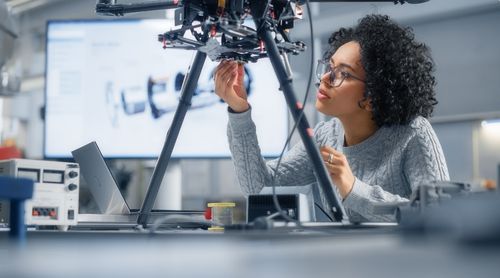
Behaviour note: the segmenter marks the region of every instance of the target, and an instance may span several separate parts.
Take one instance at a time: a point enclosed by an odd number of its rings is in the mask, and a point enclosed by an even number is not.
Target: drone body
[[[164,48],[179,48],[203,51],[213,62],[227,59],[245,62],[256,62],[258,59],[268,57],[262,42],[258,37],[256,29],[249,26],[254,22],[247,19],[252,19],[252,5],[259,1],[259,6],[263,8],[262,13],[263,25],[256,28],[267,28],[276,34],[275,39],[280,51],[293,54],[297,54],[305,50],[305,44],[301,42],[294,42],[290,41],[287,30],[293,27],[294,20],[300,18],[301,8],[295,1],[277,0],[268,1],[264,0],[202,0],[166,1],[138,4],[120,5],[108,0],[98,2],[95,10],[99,13],[109,15],[123,15],[128,12],[135,12],[147,10],[175,8],[175,24],[180,27],[158,35],[158,40],[162,43]],[[185,36],[187,31],[193,36]]]
[[[175,9],[175,23],[179,28],[158,35],[158,40],[162,43],[164,48],[179,48],[203,51],[213,62],[228,59],[243,62],[255,62],[259,59],[267,57],[267,53],[262,42],[258,37],[257,30],[247,25],[248,19],[257,17],[262,24],[256,28],[266,28],[275,35],[275,41],[280,52],[295,55],[305,50],[305,44],[299,41],[293,43],[288,36],[288,30],[294,27],[294,20],[302,18],[302,6],[306,0],[171,0],[130,4],[116,4],[116,0],[99,0],[96,6],[96,12],[101,14],[121,16],[126,13],[165,9]],[[372,2],[417,3],[425,2],[429,0],[376,0]],[[367,2],[356,0],[347,1],[313,0],[309,2]],[[186,37],[186,30],[191,33],[192,37]]]

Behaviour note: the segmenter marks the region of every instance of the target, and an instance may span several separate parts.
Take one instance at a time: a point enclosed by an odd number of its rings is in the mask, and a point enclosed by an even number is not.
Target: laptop
[[[120,191],[115,179],[106,162],[96,142],[92,142],[73,151],[72,152],[74,159],[80,166],[80,172],[87,182],[89,190],[102,214],[80,214],[78,224],[74,229],[129,229],[137,226],[137,218],[139,214],[139,209],[131,209]],[[163,219],[168,215],[170,219],[169,223],[164,223],[162,227],[188,228],[189,229],[204,228],[208,227],[204,220],[203,215],[204,211],[190,210],[152,210],[149,219],[150,224]]]
[[[127,203],[119,188],[113,175],[105,161],[103,156],[96,142],[93,141],[73,151],[72,154],[75,161],[79,164],[81,174],[86,181],[89,189],[101,213],[107,215],[139,215],[139,209],[131,209]],[[152,210],[152,212],[161,213],[190,214],[199,214],[204,211],[188,210]]]
[[[130,214],[131,210],[121,192],[108,166],[105,161],[101,152],[96,142],[92,142],[73,151],[72,154],[74,159],[80,166],[80,171],[84,179],[86,180],[88,188],[94,199],[99,209],[102,214]]]

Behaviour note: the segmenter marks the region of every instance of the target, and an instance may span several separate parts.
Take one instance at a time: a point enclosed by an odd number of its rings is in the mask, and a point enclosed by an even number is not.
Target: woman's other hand
[[[338,188],[342,198],[344,199],[348,196],[352,189],[355,179],[345,155],[331,147],[327,146],[324,146],[320,148],[321,155],[326,165],[328,171],[332,180]]]
[[[237,62],[225,60],[218,65],[214,75],[215,83],[215,91],[218,96],[226,102],[233,111],[238,112],[243,112],[249,109],[249,104],[247,100],[247,93],[244,86],[244,71],[243,64]]]

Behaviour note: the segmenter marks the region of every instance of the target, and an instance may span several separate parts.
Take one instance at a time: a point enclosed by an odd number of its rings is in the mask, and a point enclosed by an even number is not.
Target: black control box
[[[258,217],[263,216],[268,216],[277,212],[275,205],[273,201],[273,195],[248,195],[247,212],[247,223],[251,222]],[[277,198],[282,210],[290,217],[294,219],[299,220],[299,210],[300,198],[299,194],[281,194],[276,196]],[[277,220],[284,220],[281,216],[277,216],[272,219]]]

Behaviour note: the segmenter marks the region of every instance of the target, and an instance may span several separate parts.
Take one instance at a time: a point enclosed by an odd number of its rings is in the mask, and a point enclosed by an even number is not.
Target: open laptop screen
[[[80,166],[80,170],[95,201],[102,214],[130,214],[130,209],[125,200],[118,187],[116,182],[99,149],[96,142],[91,142],[71,152],[75,160]]]

